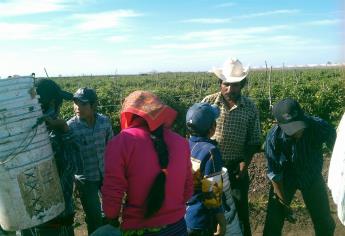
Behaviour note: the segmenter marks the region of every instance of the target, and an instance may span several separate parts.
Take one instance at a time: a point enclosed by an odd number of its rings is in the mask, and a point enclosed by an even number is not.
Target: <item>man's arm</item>
[[[334,127],[325,121],[324,120],[320,120],[319,124],[320,128],[318,134],[319,132],[320,137],[324,139],[324,141],[326,144],[328,148],[332,150],[336,139],[336,131]]]
[[[61,133],[67,133],[69,130],[69,128],[65,120],[58,118],[59,119],[54,119],[48,116],[49,117],[45,117],[45,119],[46,123],[49,128],[49,129],[54,130]]]
[[[271,180],[272,185],[274,190],[274,192],[280,201],[284,203],[285,205],[286,201],[286,200],[284,192],[283,182],[281,181],[277,181]]]
[[[280,163],[280,155],[282,155],[280,148],[281,143],[278,142],[277,137],[277,132],[278,128],[279,127],[275,126],[268,132],[265,143],[264,147],[265,151],[265,157],[267,161],[267,175],[268,177],[271,181],[275,190],[277,190],[277,195],[285,199],[285,195],[281,193],[283,189],[282,179],[283,179],[282,167]]]

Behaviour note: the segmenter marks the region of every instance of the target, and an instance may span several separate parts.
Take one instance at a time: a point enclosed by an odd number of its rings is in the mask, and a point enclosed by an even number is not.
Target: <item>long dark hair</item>
[[[163,204],[165,197],[165,190],[166,176],[167,172],[166,169],[168,165],[169,161],[169,155],[166,143],[165,143],[163,135],[164,134],[164,130],[163,126],[161,126],[155,130],[151,132],[151,138],[153,142],[155,150],[157,154],[159,163],[161,168],[161,170],[157,176],[156,176],[155,180],[152,185],[148,195],[146,199],[146,209],[144,214],[145,218],[149,218],[159,211]]]

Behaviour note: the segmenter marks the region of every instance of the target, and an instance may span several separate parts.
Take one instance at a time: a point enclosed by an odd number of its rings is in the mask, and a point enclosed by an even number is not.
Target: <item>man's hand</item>
[[[217,226],[216,233],[215,231],[214,236],[224,236],[226,232],[226,220],[224,214],[225,213],[218,213],[217,215],[216,213]]]
[[[247,168],[248,168],[246,163],[247,162],[243,161],[239,163],[239,171],[237,175],[236,176],[237,179],[243,178],[246,174],[247,172]]]
[[[46,123],[49,128],[50,129],[58,131],[65,133],[69,130],[68,126],[64,120],[62,119],[53,119],[50,117],[45,117],[45,119]]]

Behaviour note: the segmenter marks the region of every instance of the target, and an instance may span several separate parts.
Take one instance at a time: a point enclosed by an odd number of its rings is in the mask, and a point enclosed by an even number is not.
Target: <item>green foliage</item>
[[[173,129],[182,135],[186,135],[185,122],[185,115],[187,110],[193,103],[201,101],[205,96],[219,91],[218,79],[214,76],[207,73],[162,73],[158,74],[117,76],[74,77],[70,78],[56,78],[55,80],[67,91],[74,92],[80,87],[91,87],[96,89],[99,99],[99,112],[105,114],[110,117],[116,134],[120,131],[120,125],[119,120],[121,105],[125,97],[130,93],[136,90],[146,90],[151,91],[157,95],[167,104],[177,110],[178,116],[174,125]],[[261,125],[264,137],[274,121],[271,115],[269,96],[269,87],[271,87],[271,100],[272,104],[286,97],[291,97],[299,101],[304,109],[307,113],[321,117],[334,125],[337,125],[344,111],[345,97],[345,75],[344,68],[334,68],[273,70],[271,74],[271,82],[269,85],[268,74],[265,70],[252,71],[249,76],[249,81],[247,85],[243,90],[243,94],[249,96],[256,104],[260,112]],[[73,116],[73,107],[71,103],[65,103],[61,110],[63,118],[67,119]]]

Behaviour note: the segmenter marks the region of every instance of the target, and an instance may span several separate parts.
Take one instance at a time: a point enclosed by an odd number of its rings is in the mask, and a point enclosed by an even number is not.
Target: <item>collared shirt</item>
[[[229,161],[240,161],[245,160],[245,150],[248,145],[260,145],[260,137],[261,133],[260,128],[259,113],[254,103],[248,98],[242,95],[237,104],[230,109],[220,92],[208,96],[203,99],[202,102],[206,102],[217,105],[220,109],[220,115],[217,121],[217,125],[215,133],[212,139],[214,139],[218,142],[220,151],[223,159],[226,163]]]
[[[301,138],[297,140],[285,134],[279,126],[275,125],[269,132],[266,139],[265,148],[265,154],[268,165],[268,178],[274,181],[280,181],[284,179],[284,183],[293,184],[299,188],[306,188],[312,184],[316,177],[321,174],[323,162],[323,156],[322,147],[324,142],[330,148],[332,148],[334,144],[336,136],[336,132],[333,127],[323,120],[317,117],[312,117],[306,116],[305,122],[307,123],[307,127],[304,132]]]
[[[95,123],[93,127],[89,127],[86,121],[82,120],[77,116],[75,116],[68,121],[67,123],[69,127],[72,131],[78,141],[80,148],[80,152],[82,159],[82,163],[78,165],[82,167],[78,171],[77,175],[82,175],[85,180],[92,181],[98,181],[103,178],[104,168],[104,152],[106,145],[113,135],[111,124],[108,118],[102,114],[96,113],[95,116],[96,116]]]
[[[219,177],[221,180],[221,173],[223,164],[219,150],[216,145],[216,142],[208,138],[203,137],[191,136],[189,140],[189,144],[191,151],[191,157],[193,169],[194,189],[194,193],[187,203],[187,209],[185,217],[188,229],[207,229],[212,228],[215,221],[215,214],[223,212],[223,208],[221,205],[222,191],[222,187],[219,188],[220,194],[218,197],[213,195],[213,196],[209,194],[209,183],[207,180],[207,176],[211,176],[215,178]],[[220,206],[210,208],[205,200],[206,196],[210,196],[213,202],[219,204]]]

